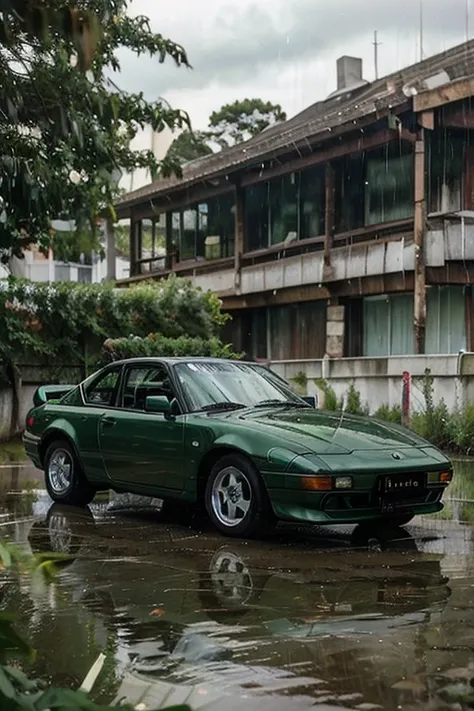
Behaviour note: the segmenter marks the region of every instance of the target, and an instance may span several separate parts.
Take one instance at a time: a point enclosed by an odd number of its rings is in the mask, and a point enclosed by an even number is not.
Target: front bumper
[[[25,450],[27,456],[39,470],[43,469],[39,450],[40,446],[40,437],[29,432],[25,431],[22,436],[22,440]]]
[[[371,477],[370,485],[347,490],[310,491],[295,487],[296,477],[281,476],[279,482],[275,476],[267,482],[270,501],[275,514],[279,519],[325,524],[346,524],[388,518],[437,513],[444,508],[442,498],[448,484],[436,483],[429,483],[426,477],[424,485],[416,490],[395,493],[389,496],[381,491],[379,484],[380,477]]]

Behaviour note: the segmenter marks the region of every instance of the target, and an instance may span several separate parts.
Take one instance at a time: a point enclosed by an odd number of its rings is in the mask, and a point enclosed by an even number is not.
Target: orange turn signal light
[[[440,476],[439,481],[442,483],[450,483],[452,480],[453,476],[452,472],[444,472],[440,474]]]
[[[303,489],[310,491],[328,491],[333,489],[332,481],[332,477],[328,476],[307,476],[301,478],[301,484]]]

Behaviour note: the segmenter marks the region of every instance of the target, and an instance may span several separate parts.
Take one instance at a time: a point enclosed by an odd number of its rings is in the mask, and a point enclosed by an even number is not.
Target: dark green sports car
[[[252,534],[270,518],[325,524],[373,521],[404,525],[416,515],[441,511],[443,493],[452,478],[452,465],[444,454],[412,432],[398,426],[365,417],[319,411],[295,394],[284,380],[264,366],[252,363],[202,358],[148,358],[113,363],[76,386],[41,386],[34,395],[34,408],[28,413],[24,438],[26,453],[37,467],[45,471],[46,490],[54,501],[74,505],[88,505],[97,491],[109,489],[157,497],[166,502],[203,503],[213,523],[226,535],[246,537]]]

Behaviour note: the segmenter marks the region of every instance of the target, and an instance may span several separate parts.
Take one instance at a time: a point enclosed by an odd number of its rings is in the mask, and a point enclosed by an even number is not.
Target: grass
[[[14,463],[22,462],[26,461],[26,457],[21,439],[14,439],[8,442],[0,442],[0,465]]]

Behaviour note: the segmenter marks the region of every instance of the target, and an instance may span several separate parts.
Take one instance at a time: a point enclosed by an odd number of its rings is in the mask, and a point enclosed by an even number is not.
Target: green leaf
[[[9,550],[6,546],[1,543],[0,544],[0,556],[3,566],[7,568],[11,566],[12,562],[11,552]]]

